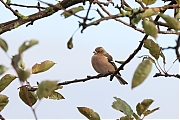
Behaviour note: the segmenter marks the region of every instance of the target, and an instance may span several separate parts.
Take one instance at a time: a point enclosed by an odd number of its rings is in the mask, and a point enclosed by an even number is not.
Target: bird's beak
[[[93,51],[93,53],[98,53],[95,51]]]

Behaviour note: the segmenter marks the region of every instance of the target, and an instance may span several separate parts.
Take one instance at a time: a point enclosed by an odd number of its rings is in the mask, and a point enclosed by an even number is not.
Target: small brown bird
[[[91,62],[93,67],[96,72],[102,74],[106,74],[110,72],[114,72],[117,68],[114,62],[113,63],[113,59],[112,56],[105,51],[103,47],[97,47],[93,53],[94,53],[94,54],[91,59]],[[121,84],[123,85],[128,84],[121,76],[119,72],[118,73],[117,75],[116,73],[116,77]]]

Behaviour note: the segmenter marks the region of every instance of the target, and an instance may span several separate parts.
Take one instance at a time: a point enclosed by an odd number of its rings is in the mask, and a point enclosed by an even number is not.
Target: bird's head
[[[103,47],[97,47],[93,53],[105,54],[106,52]]]

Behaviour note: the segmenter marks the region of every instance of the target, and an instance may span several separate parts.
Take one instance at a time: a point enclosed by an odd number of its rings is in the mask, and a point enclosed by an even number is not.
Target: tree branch
[[[180,63],[180,55],[179,51],[180,43],[180,34],[176,43],[175,52],[178,60]]]
[[[176,74],[169,74],[165,73],[167,74],[157,73],[152,77],[158,77],[162,76],[167,77],[172,77],[179,78],[180,80],[180,75],[178,74],[174,75]]]
[[[134,51],[123,63],[111,76],[110,80],[112,80],[115,75],[121,70],[123,70],[125,65],[131,61],[134,57],[141,49],[143,45],[145,39],[147,39],[148,35],[145,35],[144,37],[137,48],[137,49],[134,50]],[[159,20],[160,16],[156,16],[155,21],[154,19],[155,22]],[[166,9],[160,12],[164,13],[166,10]],[[174,2],[170,2],[169,5],[170,5]]]
[[[103,74],[99,74],[95,76],[87,76],[87,78],[79,79],[71,80],[59,83],[57,84],[60,85],[67,85],[73,83],[85,82],[90,80],[93,79],[98,79],[102,77],[106,77],[112,74],[113,73],[109,73],[102,75]]]
[[[19,18],[18,12],[17,12],[14,10],[2,0],[0,0],[4,5],[6,8],[10,10],[13,14]]]
[[[49,16],[57,12],[58,11],[60,10],[53,7],[47,7],[45,10],[41,11],[38,12],[31,15],[27,16],[23,19],[17,19],[13,20],[3,23],[0,24],[0,34],[5,33],[3,32],[11,31],[11,30],[16,28],[24,24],[32,21],[36,21],[36,20],[44,18]],[[62,2],[56,4],[56,6],[57,6],[61,7],[60,6],[64,8],[67,8],[76,4],[81,3],[85,0],[63,0]],[[87,1],[89,0],[86,0]]]
[[[45,7],[37,6],[31,6],[18,4],[11,3],[7,5],[11,6],[9,5],[21,7],[31,8],[44,9],[45,9]]]

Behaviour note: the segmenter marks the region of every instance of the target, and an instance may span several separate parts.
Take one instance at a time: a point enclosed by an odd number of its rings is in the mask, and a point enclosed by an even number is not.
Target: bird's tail
[[[119,74],[116,74],[116,77],[120,83],[121,84],[123,85],[128,84]]]

